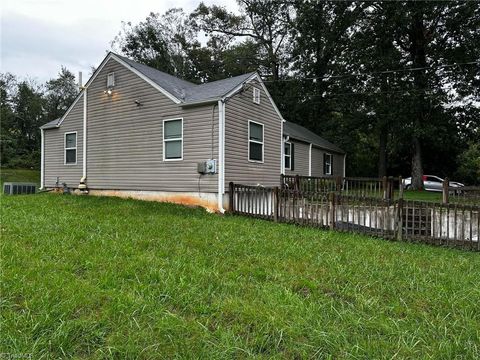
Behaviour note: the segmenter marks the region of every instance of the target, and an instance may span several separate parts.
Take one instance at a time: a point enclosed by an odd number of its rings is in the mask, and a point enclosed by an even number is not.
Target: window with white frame
[[[257,104],[260,104],[260,89],[259,89],[255,87],[253,87],[253,102]]]
[[[64,161],[65,165],[76,165],[77,161],[77,133],[75,132],[71,132],[69,133],[65,133],[64,150]]]
[[[263,162],[264,142],[264,125],[253,121],[249,121],[249,129],[248,133],[249,139],[249,161],[258,162]]]
[[[327,175],[332,175],[332,155],[328,153],[324,153],[324,174]]]
[[[174,119],[170,120],[164,120],[163,125],[163,149],[164,147],[163,156],[164,160],[168,161],[175,160],[182,160],[183,156],[183,119]]]
[[[292,144],[289,142],[285,142],[284,145],[284,163],[285,169],[290,170],[292,170]]]
[[[112,72],[107,74],[107,88],[113,88],[115,85],[115,76],[114,72]]]

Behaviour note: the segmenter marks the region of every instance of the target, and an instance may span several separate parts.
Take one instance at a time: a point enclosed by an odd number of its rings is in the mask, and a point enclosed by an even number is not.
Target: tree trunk
[[[412,170],[412,181],[411,185],[413,189],[418,190],[423,189],[423,176],[422,153],[420,140],[416,137],[414,137],[413,142]]]
[[[414,99],[414,104],[415,108],[412,141],[413,154],[412,155],[412,188],[415,190],[421,190],[423,187],[423,167],[421,141],[422,127],[426,121],[428,116],[428,112],[425,95],[428,85],[425,69],[413,72],[414,87],[416,91],[416,95]],[[412,3],[411,5],[413,9],[412,27],[410,33],[410,53],[414,68],[425,68],[427,64],[426,49],[427,44],[425,24],[423,18],[422,4]]]

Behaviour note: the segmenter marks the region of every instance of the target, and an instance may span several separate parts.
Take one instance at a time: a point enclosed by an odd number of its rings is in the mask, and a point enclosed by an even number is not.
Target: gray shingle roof
[[[211,82],[198,85],[176,77],[153,68],[136,62],[120,55],[116,55],[128,64],[180,100],[185,103],[206,101],[221,98],[236,87],[241,84],[254,74],[254,72],[226,79]]]
[[[186,101],[193,102],[211,99],[220,98],[224,96],[231,91],[251,77],[256,72],[251,72],[253,73],[249,73],[225,79],[202,84],[190,89],[187,93]]]
[[[294,139],[307,142],[324,149],[340,153],[345,153],[341,148],[317,135],[311,131],[304,127],[294,123],[288,121],[284,123],[283,130],[284,134]]]
[[[43,130],[55,128],[57,127],[59,122],[61,118],[59,118],[45,124],[40,127],[40,129],[44,129]]]
[[[129,65],[150,79],[158,85],[177,98],[183,102],[187,89],[194,87],[198,86],[197,85],[187,81],[166,73],[140,63],[134,61],[125,57],[115,54],[118,57],[124,61]]]

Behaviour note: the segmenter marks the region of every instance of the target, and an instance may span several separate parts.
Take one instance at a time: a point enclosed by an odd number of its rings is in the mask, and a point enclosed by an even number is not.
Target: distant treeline
[[[52,79],[41,85],[29,80],[20,80],[11,74],[0,74],[0,100],[1,132],[0,137],[1,143],[1,166],[15,168],[40,168],[40,126],[63,115],[78,94],[78,87],[75,82],[75,77],[68,69],[62,68],[57,78]]]

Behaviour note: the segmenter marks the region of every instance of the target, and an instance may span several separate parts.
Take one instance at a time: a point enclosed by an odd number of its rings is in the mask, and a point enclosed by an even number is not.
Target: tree
[[[45,102],[45,118],[52,120],[61,117],[67,110],[73,102],[78,94],[78,88],[76,83],[74,74],[64,67],[62,66],[57,78],[47,81],[46,85]]]
[[[232,38],[240,38],[250,40],[249,44],[257,44],[259,53],[257,67],[261,67],[264,74],[269,76],[274,80],[278,80],[282,69],[286,67],[285,51],[289,32],[289,26],[292,7],[289,2],[274,0],[261,1],[247,0],[237,0],[240,7],[240,14],[228,12],[224,7],[213,5],[209,7],[202,2],[191,15],[192,19],[197,20],[196,25],[208,34],[220,34]]]
[[[15,124],[15,116],[13,108],[12,97],[16,87],[16,78],[11,74],[8,73],[0,75],[0,117],[1,121],[0,123],[1,129],[0,133],[1,157],[0,162],[1,166],[6,166],[9,162],[9,160],[13,158],[15,153],[16,143],[15,132],[14,128]]]
[[[18,84],[17,90],[12,102],[13,104],[14,119],[11,130],[13,138],[15,139],[15,158],[9,161],[11,165],[26,167],[38,166],[40,146],[40,133],[39,128],[45,121],[43,107],[44,102],[42,88],[33,82],[23,81]]]
[[[466,150],[458,156],[458,160],[459,166],[457,174],[460,178],[467,182],[471,184],[480,184],[480,142],[471,142]]]
[[[469,69],[460,69],[449,65],[459,62],[478,60],[478,53],[480,34],[480,10],[474,2],[402,2],[404,11],[397,12],[394,18],[395,28],[395,43],[401,50],[403,54],[403,63],[415,69],[406,75],[413,90],[410,103],[413,113],[411,127],[412,151],[412,187],[419,190],[422,186],[423,165],[423,145],[427,138],[432,136],[436,131],[435,117],[431,115],[445,113],[444,108],[445,104],[452,101],[455,96],[446,90],[446,86],[458,91],[458,95],[474,92],[478,95],[478,90],[466,90],[465,83],[471,84],[476,74]],[[384,3],[383,8],[393,7],[398,10],[398,3]]]

